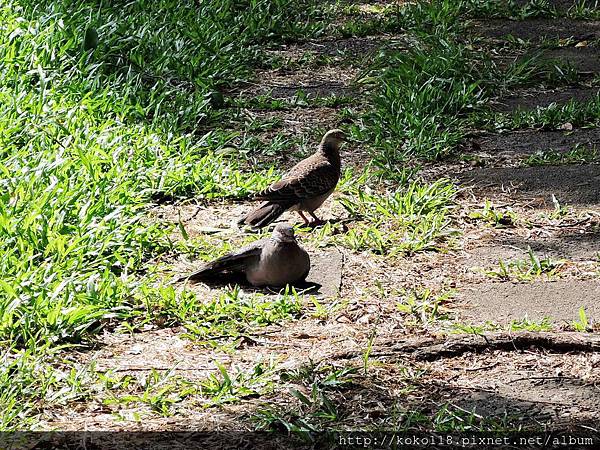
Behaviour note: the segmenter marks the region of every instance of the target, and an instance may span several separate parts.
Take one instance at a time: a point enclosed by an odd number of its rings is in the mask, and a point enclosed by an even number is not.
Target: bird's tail
[[[201,268],[193,273],[182,276],[175,280],[175,282],[181,282],[187,280],[196,280],[196,281],[200,280],[209,279],[216,276],[218,272],[215,268],[210,265],[206,265]]]
[[[245,224],[257,228],[262,228],[270,224],[283,214],[287,208],[282,204],[270,202],[266,202],[249,213],[238,222],[238,224]]]
[[[206,264],[194,272],[181,277],[176,280],[177,283],[185,280],[198,281],[216,279],[223,275],[223,272],[229,272],[233,273],[238,272],[243,265],[244,261],[243,258],[238,258],[237,255],[226,255]]]

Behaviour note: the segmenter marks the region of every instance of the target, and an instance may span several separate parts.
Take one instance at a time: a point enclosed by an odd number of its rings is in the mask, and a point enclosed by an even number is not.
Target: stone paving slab
[[[542,60],[555,60],[561,63],[569,65],[579,72],[588,73],[600,73],[600,48],[596,47],[564,47],[561,48],[545,50],[541,55]]]
[[[327,248],[321,253],[317,254],[311,253],[311,269],[306,282],[316,284],[320,286],[317,290],[310,293],[328,298],[338,296],[342,281],[343,257],[339,250],[332,248]]]
[[[509,192],[512,198],[530,200],[542,207],[550,208],[554,206],[552,195],[556,197],[563,206],[580,206],[591,207],[600,205],[600,165],[588,164],[584,165],[552,166],[551,165],[528,167],[506,168],[481,168],[473,169],[460,175],[459,179],[464,186],[472,186],[474,191],[489,195],[489,193],[505,193]]]
[[[494,156],[502,157],[527,156],[537,153],[549,151],[563,152],[567,152],[579,145],[592,149],[600,147],[600,129],[595,128],[593,129],[577,129],[570,131],[545,131],[529,130],[512,132],[500,134],[489,134],[477,139],[480,151]]]
[[[557,321],[565,321],[570,322],[579,319],[579,309],[584,306],[589,322],[600,320],[600,281],[565,280],[548,282],[539,281],[521,284],[505,282],[477,284],[461,290],[457,298],[466,302],[471,307],[463,311],[463,319],[472,322],[479,323],[490,321],[502,324],[527,317],[531,321],[539,321],[547,317]]]
[[[579,262],[592,261],[599,261],[600,249],[600,231],[596,230],[588,232],[569,231],[553,236],[536,236],[526,237],[515,234],[511,234],[506,230],[504,234],[498,237],[490,244],[474,248],[469,253],[468,263],[472,267],[478,266],[482,268],[497,267],[500,259],[504,261],[527,259],[529,247],[540,259],[547,256],[554,260],[562,260]]]
[[[492,109],[498,112],[507,113],[513,113],[519,110],[533,110],[539,107],[545,108],[553,104],[562,105],[571,101],[580,102],[587,102],[595,99],[600,93],[600,89],[596,88],[592,88],[570,87],[571,88],[565,88],[553,90],[539,90],[531,89],[517,92],[509,96],[499,99],[492,103]]]
[[[558,11],[563,12],[567,11],[575,6],[583,3],[583,6],[587,8],[594,8],[597,4],[596,0],[585,0],[581,1],[573,0],[548,0],[548,5]],[[515,4],[519,7],[523,7],[530,3],[530,0],[515,0]]]
[[[592,40],[600,38],[600,21],[589,21],[561,18],[560,20],[540,18],[542,19],[531,19],[520,21],[515,21],[507,19],[493,19],[476,21],[474,24],[474,30],[477,34],[490,39],[505,40],[509,35],[514,38],[528,41],[539,42],[548,39],[567,39],[572,38],[579,41],[586,40]]]

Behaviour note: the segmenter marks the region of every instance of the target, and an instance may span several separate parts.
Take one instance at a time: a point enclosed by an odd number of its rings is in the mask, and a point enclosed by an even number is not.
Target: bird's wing
[[[276,202],[290,202],[293,204],[303,200],[313,198],[326,193],[335,188],[339,179],[339,172],[325,159],[312,159],[308,158],[297,165],[286,174],[283,179],[273,184],[265,190],[255,195],[255,199]]]
[[[267,239],[261,239],[243,247],[236,251],[227,254],[219,258],[204,265],[200,269],[184,278],[195,279],[214,276],[224,272],[244,272],[247,266],[256,259],[261,257],[260,256]]]

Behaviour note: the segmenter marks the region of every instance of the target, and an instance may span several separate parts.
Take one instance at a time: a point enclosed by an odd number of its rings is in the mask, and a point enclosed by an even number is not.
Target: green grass
[[[112,413],[115,420],[141,422],[146,418],[158,416],[169,417],[183,411],[183,401],[193,402],[196,408],[209,408],[224,404],[238,403],[245,398],[271,393],[277,376],[275,361],[259,361],[246,369],[228,369],[217,361],[213,362],[217,369],[211,371],[207,376],[186,378],[185,372],[176,372],[176,365],[166,370],[156,369],[151,366],[134,373],[122,373],[112,369],[99,371],[95,363],[83,364],[65,359],[65,353],[50,350],[46,355],[20,354],[9,352],[2,355],[5,363],[0,371],[0,400],[3,404],[0,426],[1,431],[34,427],[38,418],[49,408],[64,412],[70,405],[93,401]]]
[[[579,0],[574,2],[574,3],[568,11],[570,17],[578,19],[596,20],[600,18],[600,3],[596,0],[592,1],[586,0]]]
[[[154,203],[187,198],[208,199],[244,196],[266,186],[278,177],[270,167],[248,173],[247,145],[238,151],[232,144],[239,134],[215,127],[229,116],[221,91],[252,76],[253,67],[262,57],[264,45],[315,36],[325,28],[322,9],[315,1],[210,1],[206,2],[142,1],[115,5],[93,2],[11,0],[0,5],[0,289],[0,342],[9,344],[11,349],[0,370],[4,374],[18,372],[0,398],[3,430],[31,424],[36,395],[42,399],[50,386],[59,391],[62,382],[44,356],[63,343],[89,343],[98,331],[121,324],[133,330],[145,322],[161,326],[177,323],[188,324],[191,335],[212,336],[217,332],[227,334],[296,316],[299,307],[295,299],[238,299],[235,295],[204,302],[189,293],[162,286],[152,264],[160,254],[182,250],[172,243],[170,225],[148,220],[147,211]]]
[[[339,200],[351,220],[348,231],[342,231],[339,224],[328,224],[313,234],[320,246],[336,243],[356,251],[368,251],[389,256],[410,254],[421,251],[438,250],[443,247],[446,240],[454,234],[451,223],[450,213],[454,207],[454,198],[456,194],[456,187],[446,179],[429,184],[421,181],[410,181],[406,186],[387,193],[375,193],[368,186],[357,183],[349,187],[346,195]]]
[[[411,7],[404,8],[397,16],[397,22],[408,32],[412,42],[406,49],[382,52],[377,56],[369,69],[362,74],[360,81],[371,87],[373,112],[365,117],[364,127],[354,130],[357,139],[370,143],[375,164],[391,175],[410,157],[429,159],[439,159],[456,152],[474,127],[484,127],[488,102],[493,98],[509,92],[517,86],[547,85],[558,86],[572,83],[580,79],[575,71],[555,61],[543,61],[533,55],[501,66],[494,58],[495,49],[481,45],[477,38],[470,39],[466,31],[467,19],[473,8],[482,7],[483,2],[461,2],[445,0],[436,0],[432,2],[420,2]],[[502,2],[490,2],[489,6]]]
[[[198,21],[198,11],[194,2],[135,2],[123,7],[98,6],[94,3],[51,2],[38,4],[14,1],[1,8],[0,51],[0,164],[2,192],[0,206],[0,268],[0,338],[26,344],[48,339],[77,341],[83,334],[97,328],[104,319],[120,314],[116,310],[144,284],[135,275],[149,258],[172,248],[165,225],[144,223],[144,210],[154,201],[188,197],[205,198],[245,196],[275,180],[272,169],[248,175],[239,156],[220,153],[237,135],[218,131],[196,134],[197,124],[219,118],[218,105],[214,106],[214,91],[250,75],[250,65],[260,52],[257,46],[266,42],[296,38],[319,31],[315,4],[254,1],[243,7],[235,2],[210,2],[203,4],[203,21]],[[299,21],[288,21],[289,14],[298,14]]]
[[[531,248],[528,248],[528,258],[521,260],[513,260],[506,262],[500,258],[499,263],[499,267],[496,269],[487,270],[486,274],[491,277],[498,278],[505,281],[512,280],[524,282],[530,281],[542,277],[550,279],[555,278],[559,273],[565,262],[554,260],[547,256],[543,258],[538,257]]]
[[[598,161],[598,152],[596,148],[591,148],[578,144],[570,150],[566,152],[561,152],[553,150],[549,150],[537,152],[524,159],[523,164],[528,166],[551,165],[578,164],[594,162]]]
[[[503,130],[512,130],[534,128],[549,130],[560,130],[568,123],[575,127],[591,127],[600,125],[600,94],[587,101],[579,102],[571,100],[564,104],[553,103],[546,107],[540,107],[530,110],[518,109],[512,113],[480,112],[471,116],[472,125],[478,128],[492,131]]]
[[[515,226],[519,219],[517,213],[511,208],[498,208],[492,204],[491,200],[486,199],[481,210],[478,210],[470,212],[468,217],[473,220],[484,221],[498,228],[511,227]]]
[[[374,99],[376,111],[370,122],[370,126],[375,129],[380,142],[375,141],[375,145],[380,144],[384,150],[381,163],[386,166],[391,166],[398,161],[404,160],[406,155],[413,154],[428,158],[439,158],[452,152],[464,137],[463,120],[460,116],[478,105],[484,99],[480,83],[481,76],[472,71],[474,55],[463,47],[441,41],[432,46],[424,46],[394,55],[379,79],[380,87]],[[398,149],[397,140],[402,141],[402,146]],[[381,131],[377,130],[378,126],[385,129]]]

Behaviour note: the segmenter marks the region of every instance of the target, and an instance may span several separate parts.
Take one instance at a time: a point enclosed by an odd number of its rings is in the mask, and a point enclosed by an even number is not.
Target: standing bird
[[[293,228],[288,223],[280,223],[275,227],[271,237],[255,241],[237,251],[228,254],[208,263],[194,273],[176,280],[215,280],[225,275],[243,274],[252,286],[282,286],[305,280],[310,270],[310,261],[308,253],[296,242]]]
[[[261,228],[270,224],[286,211],[297,211],[304,221],[305,225],[311,223],[302,212],[306,212],[314,219],[312,223],[320,223],[321,221],[314,213],[333,192],[339,180],[341,172],[341,163],[339,149],[342,142],[347,141],[344,132],[338,128],[327,132],[322,139],[318,149],[314,154],[298,163],[279,181],[273,184],[265,190],[257,194],[252,198],[265,201],[262,205],[245,216],[237,223],[250,225],[257,228]]]

